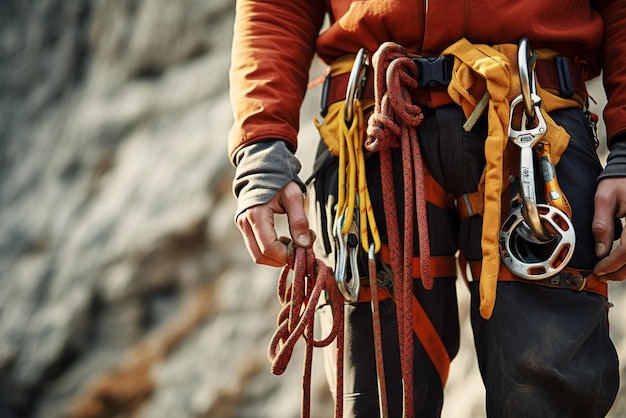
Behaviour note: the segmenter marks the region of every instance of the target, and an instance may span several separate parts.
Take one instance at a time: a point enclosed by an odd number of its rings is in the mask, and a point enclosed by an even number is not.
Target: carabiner
[[[531,119],[535,119],[537,108],[542,100],[536,95],[535,70],[534,72],[536,62],[529,63],[528,56],[531,55],[528,39],[524,37],[520,40],[518,50],[518,64],[520,84],[526,115]]]
[[[347,125],[349,126],[352,122],[354,115],[354,107],[353,105],[354,99],[360,99],[367,79],[367,70],[369,59],[369,53],[365,48],[361,48],[357,53],[349,78],[346,94],[344,116]]]
[[[513,100],[510,112],[509,141],[520,147],[520,193],[523,205],[522,209],[522,213],[533,234],[539,241],[546,242],[550,241],[553,237],[544,226],[538,213],[536,200],[534,166],[533,157],[533,147],[541,140],[547,129],[547,125],[537,105],[534,121],[537,123],[533,128],[528,127],[529,120],[524,109],[520,116],[519,108],[525,100],[522,94]],[[515,121],[518,116],[520,117],[520,125],[519,129],[515,126]]]
[[[341,215],[338,219],[334,227],[334,237],[337,244],[337,260],[335,272],[335,277],[338,288],[347,302],[353,303],[358,301],[360,289],[360,279],[357,256],[359,247],[358,233],[358,228],[355,222],[353,221],[347,233],[343,234],[341,233],[345,220],[345,215]],[[348,276],[348,263],[350,266],[350,276]]]

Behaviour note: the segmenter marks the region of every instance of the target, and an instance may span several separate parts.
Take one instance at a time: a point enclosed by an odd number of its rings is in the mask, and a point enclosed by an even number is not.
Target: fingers
[[[614,231],[614,219],[626,215],[626,179],[619,177],[607,178],[599,182],[594,201],[595,207],[595,212],[592,225],[592,229],[596,242],[596,255],[602,260],[594,267],[594,273],[603,281],[612,280],[621,281],[626,279],[626,230],[622,231],[619,244],[611,251]]]
[[[294,182],[290,182],[280,193],[281,205],[287,214],[290,234],[296,245],[303,247],[310,247],[312,243],[308,219],[305,212],[304,205],[304,198],[300,187]]]
[[[237,224],[243,237],[248,250],[255,263],[278,267],[285,265],[288,261],[288,252],[287,245],[290,240],[285,237],[278,237],[274,222],[274,214],[287,214],[290,233],[297,246],[310,247],[314,239],[314,235],[309,230],[309,223],[304,208],[304,198],[300,187],[294,182],[290,182],[267,203],[249,208],[237,218]]]
[[[592,223],[592,230],[596,243],[596,255],[599,259],[605,257],[611,249],[614,231],[614,221],[616,209],[616,202],[614,197],[612,197],[609,191],[606,187],[602,187],[603,183],[601,181],[594,199],[595,208],[594,217]]]
[[[287,247],[278,237],[274,225],[274,212],[269,204],[264,204],[250,208],[238,217],[237,223],[249,253],[255,263],[276,267],[281,267],[287,263]]]
[[[626,229],[623,229],[619,243],[608,256],[604,258],[595,266],[594,271],[601,281],[621,281],[626,280]]]

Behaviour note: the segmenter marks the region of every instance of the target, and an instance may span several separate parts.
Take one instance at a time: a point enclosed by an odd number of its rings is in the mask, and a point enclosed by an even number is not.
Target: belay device
[[[501,258],[506,267],[514,274],[528,280],[542,280],[555,275],[565,268],[573,253],[575,245],[575,232],[570,219],[571,210],[563,193],[557,184],[554,166],[550,160],[549,145],[540,141],[548,128],[540,109],[541,99],[536,93],[534,62],[529,64],[530,51],[527,38],[523,38],[519,43],[518,60],[521,90],[523,92],[512,101],[510,110],[509,141],[520,147],[520,169],[518,185],[520,191],[511,198],[511,213],[502,225],[499,238]],[[537,153],[542,167],[541,172],[545,187],[546,201],[553,204],[537,204],[533,160],[533,152]]]

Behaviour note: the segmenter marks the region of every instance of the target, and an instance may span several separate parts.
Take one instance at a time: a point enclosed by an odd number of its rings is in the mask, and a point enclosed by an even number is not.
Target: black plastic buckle
[[[444,56],[412,58],[418,68],[418,74],[417,79],[419,88],[428,87],[444,87],[449,85],[452,77],[453,61],[453,57],[449,55]]]
[[[571,98],[575,93],[571,76],[571,74],[567,58],[563,56],[557,56],[554,58],[556,65],[559,82],[559,89],[561,97],[566,98]]]

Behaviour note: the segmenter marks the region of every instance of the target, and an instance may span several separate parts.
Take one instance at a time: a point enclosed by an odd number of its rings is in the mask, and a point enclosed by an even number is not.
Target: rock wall
[[[271,376],[265,354],[279,307],[275,294],[276,270],[252,265],[232,220],[234,201],[229,190],[233,171],[226,157],[226,135],[232,121],[227,92],[227,76],[234,9],[234,0],[38,0],[3,0],[0,4],[0,417],[291,417],[299,415],[301,352],[297,352],[285,376]],[[454,362],[444,416],[466,417],[482,415],[482,389],[474,362],[466,315],[467,301],[462,294],[463,354]],[[314,381],[313,416],[331,416],[331,402],[317,354]],[[313,144],[316,136],[310,120],[317,107],[317,90],[303,107],[303,142]],[[612,329],[622,353],[626,352],[623,324],[614,319]],[[623,306],[616,302],[612,318],[624,318]],[[614,417],[626,413],[623,399],[614,407]],[[305,160],[311,155],[311,148],[303,147],[299,153]]]

